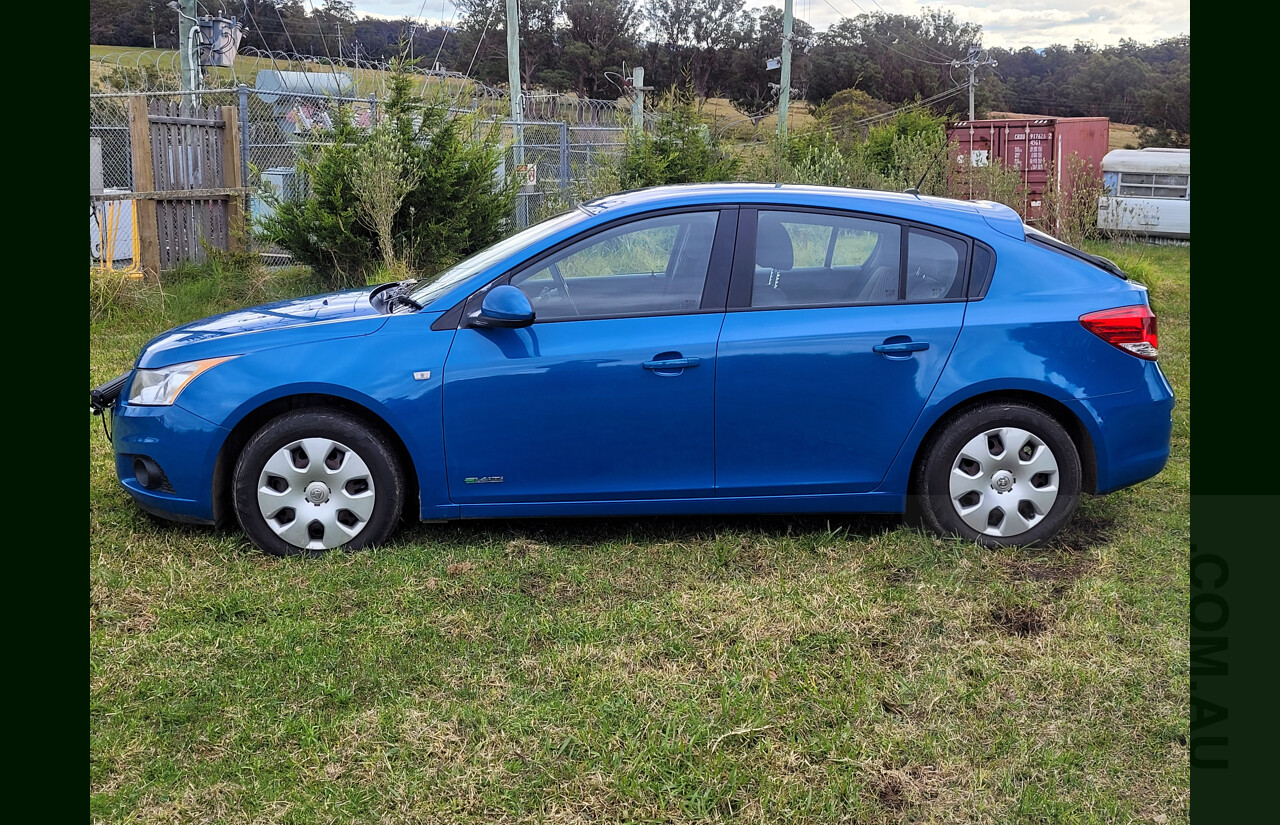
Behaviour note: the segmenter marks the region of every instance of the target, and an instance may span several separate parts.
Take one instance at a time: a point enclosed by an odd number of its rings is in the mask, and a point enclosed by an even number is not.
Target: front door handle
[[[679,358],[667,359],[642,362],[642,366],[646,369],[660,371],[673,370],[677,370],[697,366],[700,362],[700,358],[696,357],[683,357]]]

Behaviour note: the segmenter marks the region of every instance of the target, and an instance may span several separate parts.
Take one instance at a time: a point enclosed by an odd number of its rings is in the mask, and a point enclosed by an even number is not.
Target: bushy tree
[[[869,168],[887,177],[892,175],[900,169],[901,147],[904,141],[915,141],[941,146],[945,141],[944,120],[922,109],[915,109],[899,113],[889,121],[871,128],[865,142],[861,145],[861,152]]]
[[[499,239],[512,213],[518,184],[513,175],[502,179],[497,174],[503,151],[493,129],[483,129],[475,118],[453,116],[444,105],[434,105],[415,95],[413,79],[403,69],[393,75],[383,120],[398,146],[383,155],[402,165],[402,176],[417,182],[403,197],[389,226],[394,250],[417,272],[429,274]],[[273,199],[274,212],[260,222],[260,237],[290,252],[300,262],[311,267],[324,287],[337,288],[363,284],[383,263],[378,233],[364,215],[355,180],[368,156],[369,133],[355,123],[349,110],[339,109],[332,128],[319,133],[302,150],[297,170],[302,184],[296,197]]]
[[[657,107],[660,116],[651,131],[629,130],[622,160],[619,165],[619,181],[624,190],[656,185],[735,180],[741,162],[736,155],[726,149],[711,131],[688,95],[672,91],[662,98]]]

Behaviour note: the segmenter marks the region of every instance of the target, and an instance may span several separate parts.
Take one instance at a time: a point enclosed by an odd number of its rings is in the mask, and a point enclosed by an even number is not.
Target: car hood
[[[362,287],[351,290],[284,301],[233,311],[201,319],[172,329],[155,338],[144,347],[138,361],[138,367],[157,367],[202,358],[239,354],[261,349],[329,338],[368,335],[383,325],[389,317],[382,314],[371,304],[369,297],[376,287]]]

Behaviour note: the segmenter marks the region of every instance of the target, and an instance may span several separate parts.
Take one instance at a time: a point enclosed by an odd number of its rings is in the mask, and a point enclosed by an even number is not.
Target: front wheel
[[[237,462],[233,479],[235,513],[244,531],[255,545],[273,555],[317,554],[336,548],[355,550],[386,540],[398,522],[403,505],[404,483],[399,463],[378,435],[355,417],[335,410],[309,410],[289,412],[270,421],[247,443]]]
[[[1081,486],[1081,468],[1078,452],[1068,432],[1051,416],[1037,407],[1015,403],[991,403],[969,410],[950,422],[930,444],[916,470],[916,488],[924,524],[939,534],[960,536],[990,547],[1038,544],[1052,537],[1066,525],[1078,504]]]

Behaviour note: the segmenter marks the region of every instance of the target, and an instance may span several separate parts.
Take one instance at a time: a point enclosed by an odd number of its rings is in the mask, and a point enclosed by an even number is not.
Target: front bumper
[[[117,478],[142,509],[163,518],[190,523],[214,523],[213,478],[218,453],[228,434],[226,430],[176,405],[164,407],[131,406],[118,402],[113,409],[112,431]]]

